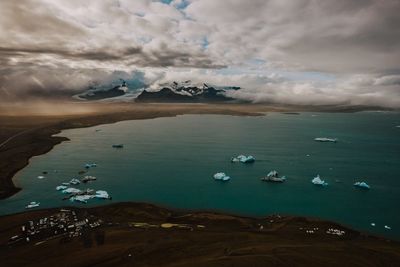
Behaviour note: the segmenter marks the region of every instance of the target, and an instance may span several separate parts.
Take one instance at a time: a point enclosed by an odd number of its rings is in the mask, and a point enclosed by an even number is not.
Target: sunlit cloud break
[[[89,0],[85,1],[37,0],[1,0],[0,5],[0,100],[20,100],[66,98],[86,90],[93,84],[109,85],[120,79],[135,80],[144,87],[134,89],[154,88],[163,83],[186,80],[223,86],[241,86],[242,90],[227,92],[233,98],[258,103],[279,103],[313,105],[343,104],[348,105],[369,105],[400,108],[400,29],[400,1],[382,0],[341,0],[337,1],[285,0],[262,0],[246,1],[184,0],[162,1],[138,0]]]

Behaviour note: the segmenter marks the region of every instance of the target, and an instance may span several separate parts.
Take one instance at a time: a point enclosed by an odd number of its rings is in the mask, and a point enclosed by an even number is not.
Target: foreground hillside
[[[299,217],[284,217],[277,215],[257,219],[207,212],[195,212],[173,211],[147,204],[121,203],[108,206],[84,209],[69,208],[45,210],[0,217],[0,259],[3,266],[247,266],[400,266],[400,243],[363,234],[334,223]]]

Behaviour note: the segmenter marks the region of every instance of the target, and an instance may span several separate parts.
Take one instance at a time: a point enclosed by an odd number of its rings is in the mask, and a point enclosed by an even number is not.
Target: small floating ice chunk
[[[80,181],[78,179],[74,178],[70,180],[69,184],[76,185],[80,184]]]
[[[230,180],[230,177],[225,174],[226,173],[220,172],[215,174],[214,173],[214,178],[215,180],[226,181]]]
[[[97,167],[97,164],[95,163],[87,163],[83,166],[87,169],[94,167]]]
[[[226,174],[222,172],[220,172],[215,174],[214,175],[214,179],[219,180],[221,180],[225,175],[226,177]]]
[[[266,177],[261,178],[262,181],[273,182],[283,182],[287,179],[286,178],[285,176],[279,177],[278,171],[274,170],[268,173]]]
[[[383,227],[388,230],[391,230],[392,228],[390,226],[386,225]]]
[[[377,225],[374,223],[369,224],[374,227]]]
[[[110,197],[107,191],[101,190],[97,190],[99,191],[96,191],[95,197],[97,198],[104,199],[110,199]]]
[[[24,207],[27,209],[31,209],[32,208],[39,207],[40,203],[41,202],[33,202],[35,201],[29,203],[29,204]]]
[[[231,162],[236,162],[247,163],[251,163],[255,162],[255,157],[250,155],[248,156],[242,155],[238,155],[240,156],[232,157]]]
[[[59,185],[61,186],[57,186],[56,189],[58,191],[64,190],[67,189],[67,186],[63,185]]]
[[[312,179],[311,182],[315,185],[323,186],[327,186],[328,184],[328,183],[321,179],[319,175],[318,175]]]
[[[63,190],[62,189],[62,193],[66,194],[79,193],[81,192],[81,190],[74,188],[71,187]]]
[[[41,175],[36,178],[40,179],[44,179],[46,177]]]
[[[98,179],[94,176],[85,176],[82,180],[83,183],[87,183],[88,182],[97,180]]]
[[[336,143],[337,141],[337,139],[335,138],[319,137],[315,138],[314,137],[314,141],[321,142],[332,142]]]
[[[70,201],[74,201],[78,202],[87,203],[87,201],[95,197],[93,196],[95,195],[77,195],[79,196],[74,196],[70,198]]]
[[[370,189],[370,187],[367,183],[363,182],[358,182],[354,183],[354,186],[364,189]]]

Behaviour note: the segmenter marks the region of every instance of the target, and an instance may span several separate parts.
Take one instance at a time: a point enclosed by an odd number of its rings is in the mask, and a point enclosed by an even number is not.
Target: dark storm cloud
[[[124,59],[128,56],[134,55],[142,53],[142,48],[138,47],[125,48],[124,50],[120,51],[111,51],[109,52],[104,50],[90,51],[71,51],[62,49],[52,48],[43,48],[45,47],[37,48],[22,48],[0,47],[0,56],[27,56],[27,54],[45,54],[58,56],[66,58],[74,59],[91,60],[101,61],[120,60]]]

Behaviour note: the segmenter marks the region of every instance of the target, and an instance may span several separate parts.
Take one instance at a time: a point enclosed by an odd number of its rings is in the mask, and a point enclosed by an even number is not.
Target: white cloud
[[[400,88],[400,18],[397,13],[400,8],[400,2],[395,0],[340,0],[336,1],[290,0],[254,0],[250,2],[239,0],[174,0],[170,5],[150,0],[89,0],[85,1],[73,0],[66,1],[56,0],[2,0],[0,6],[0,93],[4,98],[42,90],[48,92],[59,90],[63,93],[84,89],[90,82],[110,82],[117,70],[127,74],[142,72],[148,83],[154,87],[163,82],[189,79],[216,84],[242,86],[244,90],[236,92],[234,96],[255,101],[301,103],[363,103],[396,106]],[[308,72],[316,72],[324,76],[333,76],[333,80],[313,79]],[[263,64],[254,63],[255,58]],[[296,75],[286,75],[292,71]],[[217,69],[229,67],[223,71]]]

